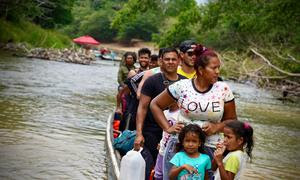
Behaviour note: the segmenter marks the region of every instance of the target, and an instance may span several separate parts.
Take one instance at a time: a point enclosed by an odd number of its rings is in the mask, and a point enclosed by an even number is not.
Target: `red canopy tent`
[[[73,39],[73,43],[74,42],[78,44],[85,45],[98,45],[101,43],[99,42],[90,36],[83,36]]]

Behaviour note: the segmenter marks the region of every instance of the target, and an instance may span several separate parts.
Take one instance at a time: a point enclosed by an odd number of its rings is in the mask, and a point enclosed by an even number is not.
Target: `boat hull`
[[[107,153],[107,167],[108,179],[111,180],[118,180],[120,175],[120,156],[118,152],[113,148],[113,128],[112,128],[114,117],[112,113],[107,120],[106,132],[106,136],[105,140]]]

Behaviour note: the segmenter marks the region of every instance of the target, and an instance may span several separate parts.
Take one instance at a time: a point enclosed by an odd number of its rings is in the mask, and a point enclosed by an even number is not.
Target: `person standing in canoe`
[[[146,179],[149,178],[151,169],[154,165],[158,152],[157,147],[162,137],[162,130],[156,122],[153,117],[153,115],[150,110],[150,101],[154,98],[164,90],[168,85],[173,83],[185,77],[177,74],[177,68],[179,64],[179,56],[177,50],[174,48],[165,48],[162,54],[161,65],[162,73],[157,73],[146,80],[142,88],[139,103],[136,119],[136,136],[134,144],[134,149],[138,151],[142,145],[144,148],[142,152],[142,155],[148,151],[149,156],[146,157],[150,158],[146,160]]]
[[[232,92],[226,83],[218,80],[221,62],[216,52],[201,45],[198,45],[194,50],[196,57],[194,68],[196,72],[196,78],[182,80],[171,85],[153,100],[152,101],[150,107],[156,121],[164,131],[171,134],[180,132],[181,128],[178,126],[170,126],[163,112],[163,110],[175,102],[179,103],[180,112],[178,121],[186,124],[195,123],[201,127],[207,136],[204,146],[206,154],[210,155],[211,161],[213,158],[213,154],[216,148],[218,141],[222,140],[220,133],[223,132],[224,122],[231,119],[236,119],[236,113],[234,97]]]
[[[136,67],[134,65],[137,59],[136,53],[134,52],[126,52],[123,57],[122,62],[120,62],[120,66],[118,72],[118,78],[117,78],[119,86],[119,89],[124,87],[125,85],[124,83],[127,78],[128,74],[130,71],[135,69]]]
[[[149,69],[149,65],[150,61],[151,51],[147,48],[141,48],[138,52],[138,60],[140,67],[135,69],[130,70],[128,73],[127,78],[130,78],[139,73],[145,71]]]
[[[207,180],[209,179],[208,172],[211,168],[211,162],[210,157],[206,154],[204,154],[204,150],[205,134],[199,126],[195,124],[189,124],[183,128],[179,135],[179,142],[177,145],[177,152],[170,162],[171,162],[173,166],[169,174],[169,178],[172,180],[176,179],[180,180],[183,179],[188,179]]]
[[[225,124],[224,130],[224,142],[217,145],[217,149],[214,154],[213,166],[213,170],[215,170],[215,180],[238,180],[245,165],[248,158],[252,158],[252,152],[254,144],[253,135],[253,128],[247,122],[235,121],[230,121]]]
[[[196,72],[194,68],[195,59],[194,48],[195,48],[197,44],[195,41],[191,40],[184,40],[179,46],[181,61],[181,65],[178,67],[177,72],[179,74],[184,76],[189,79],[190,79],[196,76]]]

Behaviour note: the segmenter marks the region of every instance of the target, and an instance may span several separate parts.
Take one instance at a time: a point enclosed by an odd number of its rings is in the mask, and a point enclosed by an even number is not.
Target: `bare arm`
[[[216,151],[215,149],[214,156],[212,162],[212,168],[210,168],[214,171],[216,171],[218,167],[218,161],[221,162],[222,162],[222,161],[224,157],[223,156],[224,151],[225,153],[226,148],[224,144],[224,142],[218,142],[216,146]]]
[[[233,99],[233,101],[226,103],[225,102],[224,109],[224,113],[222,119],[222,121],[231,120],[236,120],[237,118],[235,105],[235,101]]]
[[[213,159],[211,165],[212,165],[211,169],[214,171],[216,171],[218,167],[217,163],[216,163],[215,159]]]
[[[233,180],[235,176],[235,174],[229,171],[226,171],[223,163],[223,155],[226,149],[226,148],[223,144],[218,146],[214,153],[214,158],[213,160],[214,166],[219,168],[219,169],[221,180]]]
[[[206,170],[205,173],[205,177],[204,178],[205,180],[209,180],[210,178],[208,174],[208,170]]]
[[[152,101],[150,105],[150,108],[154,117],[156,121],[163,130],[166,131],[169,127],[168,121],[167,120],[163,112],[164,108],[165,109],[175,102],[177,102],[168,94],[167,90],[165,90],[155,98]]]
[[[177,167],[178,166],[173,166],[170,171],[169,176],[170,180],[172,180],[176,179],[176,178],[182,170],[186,170],[190,173],[192,174],[193,173],[198,173],[198,171],[193,167],[189,165],[185,164],[184,165]]]
[[[128,73],[127,77],[128,79],[132,77],[137,74],[135,70],[130,70]]]
[[[145,118],[148,110],[148,106],[151,100],[151,97],[147,96],[143,94],[142,93],[139,102],[139,104],[137,112],[136,121],[136,136],[134,144],[134,148],[135,150],[139,150],[141,145],[143,144],[144,140],[144,138],[142,134],[143,127]]]
[[[206,135],[210,135],[214,134],[218,132],[223,132],[224,126],[225,126],[224,121],[231,120],[235,120],[237,119],[235,106],[235,102],[233,99],[233,101],[226,103],[225,103],[224,107],[224,111],[223,116],[221,122],[217,123],[209,123],[202,129],[205,131]]]
[[[170,134],[177,133],[179,133],[184,126],[182,123],[176,123],[175,125],[171,126],[169,124],[163,112],[163,110],[170,106],[172,104],[177,102],[171,97],[167,91],[168,90],[165,90],[155,98],[152,101],[150,105],[150,108],[155,119],[159,126],[165,131]]]
[[[223,163],[222,163],[218,165],[220,174],[221,180],[233,180],[235,176],[235,174],[231,172],[225,170],[224,165],[223,167]]]
[[[170,180],[175,180],[176,178],[182,170],[184,170],[183,166],[178,167],[174,166],[173,166],[170,171],[169,176]]]

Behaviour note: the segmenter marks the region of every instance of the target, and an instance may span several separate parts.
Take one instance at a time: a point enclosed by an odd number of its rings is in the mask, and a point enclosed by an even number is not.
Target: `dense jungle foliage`
[[[287,77],[292,80],[299,79],[300,65],[300,0],[225,0],[209,0],[204,4],[200,4],[193,0],[34,0],[30,1],[24,0],[0,0],[0,11],[1,23],[0,42],[15,41],[15,42],[28,41],[32,44],[35,37],[37,41],[43,41],[42,45],[49,46],[56,35],[48,32],[54,30],[67,35],[72,38],[87,34],[102,42],[110,42],[115,41],[129,43],[134,39],[138,39],[155,42],[159,47],[176,46],[182,41],[188,39],[194,39],[203,44],[219,51],[223,57],[227,68],[225,74],[237,77],[266,77],[267,82],[274,79],[283,79]],[[16,30],[8,30],[8,22],[10,29],[18,28],[25,23],[35,23],[38,27],[33,25],[28,29],[42,28],[47,29],[46,33],[37,30],[34,36],[29,33],[20,33]],[[263,58],[253,51],[260,53],[273,65],[280,69],[262,67],[256,61],[262,62]],[[68,44],[64,37],[61,44]],[[26,36],[32,36],[29,38],[17,36]],[[39,46],[42,43],[34,43]],[[244,65],[242,69],[240,64]]]
[[[46,29],[55,29],[68,34],[71,37],[89,34],[101,41],[113,41],[117,40],[127,42],[134,38],[156,42],[160,47],[167,46],[177,46],[182,40],[189,39],[195,39],[207,45],[222,49],[233,48],[241,49],[248,46],[252,43],[263,45],[267,43],[271,43],[285,45],[299,50],[300,38],[300,2],[296,0],[251,0],[247,1],[241,0],[230,0],[226,1],[216,0],[211,0],[204,4],[198,5],[195,0],[34,0],[30,1],[22,0],[13,1],[7,0],[0,0],[0,17],[5,20],[16,23],[27,21],[32,22]]]
[[[68,36],[61,33],[57,32],[57,28],[59,28],[67,24],[72,23],[73,19],[72,11],[73,4],[73,0],[34,0],[30,1],[26,0],[0,0],[0,42],[4,43],[11,42],[22,42],[34,47],[50,47],[61,48],[70,46],[71,44],[70,38]]]

